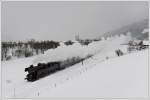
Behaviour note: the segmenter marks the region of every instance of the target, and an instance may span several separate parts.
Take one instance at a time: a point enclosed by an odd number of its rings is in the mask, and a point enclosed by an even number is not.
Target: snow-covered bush
[[[68,41],[67,41],[63,44],[67,45],[71,45],[75,42],[73,42],[70,40]]]
[[[9,56],[6,57],[6,60],[9,60],[13,57],[9,55]]]
[[[119,49],[114,52],[118,55],[116,56],[122,56],[124,53]]]

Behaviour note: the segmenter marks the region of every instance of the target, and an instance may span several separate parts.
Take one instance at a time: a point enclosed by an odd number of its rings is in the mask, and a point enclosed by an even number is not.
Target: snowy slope
[[[148,50],[144,51],[127,55],[117,58],[112,59],[101,63],[97,63],[92,70],[89,70],[78,78],[76,78],[63,85],[60,86],[56,89],[54,89],[49,92],[44,92],[44,90],[40,92],[40,97],[44,97],[61,98],[68,98],[66,97],[73,98],[94,98],[98,97],[105,98],[142,98],[147,97],[148,91]]]
[[[64,70],[48,76],[37,81],[33,82],[26,82],[24,79],[26,74],[23,69],[36,62],[45,61],[45,62],[53,60],[51,58],[56,56],[51,55],[51,52],[60,54],[62,54],[51,50],[47,51],[46,56],[41,55],[28,58],[19,59],[19,60],[6,61],[2,62],[2,88],[3,92],[2,96],[5,98],[61,98],[70,97],[70,98],[74,97],[79,98],[90,97],[146,97],[147,79],[148,57],[148,50],[143,51],[134,53],[120,57],[116,57],[115,53],[114,51],[119,48],[126,52],[126,46],[119,44],[129,41],[129,37],[120,36],[122,37],[117,37],[111,38],[106,41],[102,41],[99,43],[93,44],[93,50],[89,48],[88,50],[91,50],[90,53],[94,50],[96,55],[84,61],[83,64],[79,63]],[[110,59],[106,59],[107,56]],[[94,48],[95,46],[99,48]],[[66,48],[69,49],[71,48]],[[61,59],[64,57],[60,58]]]
[[[100,97],[104,98],[115,97],[134,97],[138,97],[142,98],[147,96],[147,88],[148,86],[147,81],[148,57],[148,50],[144,51],[143,51],[111,59],[99,61],[99,55],[95,56],[94,58],[90,58],[89,61],[84,62],[84,63],[83,67],[82,64],[78,64],[74,66],[50,76],[42,79],[39,81],[31,83],[24,82],[21,76],[12,75],[9,77],[7,77],[7,80],[11,80],[11,83],[5,83],[4,82],[6,82],[6,77],[3,76],[3,85],[4,85],[3,90],[5,97],[30,98],[67,98],[65,97],[71,98],[75,97],[76,98],[87,98]],[[12,71],[14,70],[10,70],[11,73],[20,75],[18,73]],[[20,81],[15,78],[19,78],[20,76]],[[24,63],[26,63],[27,65],[27,63],[24,59]],[[15,87],[15,94],[14,92],[14,88],[12,87]],[[22,69],[17,69],[20,70]]]

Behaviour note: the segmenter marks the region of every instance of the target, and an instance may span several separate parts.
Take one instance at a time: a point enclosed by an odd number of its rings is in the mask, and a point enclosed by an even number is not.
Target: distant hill
[[[148,39],[149,35],[149,32],[148,32],[144,34],[142,34],[142,33],[144,29],[148,29],[149,27],[149,23],[148,25],[149,21],[150,20],[146,19],[135,23],[124,26],[118,29],[111,32],[106,33],[102,36],[106,37],[112,35],[112,36],[116,35],[125,34],[128,32],[129,32],[133,33],[131,34],[133,38],[137,38],[143,40],[144,39]]]

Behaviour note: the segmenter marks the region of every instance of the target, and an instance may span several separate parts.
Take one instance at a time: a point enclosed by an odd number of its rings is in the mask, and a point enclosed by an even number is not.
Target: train
[[[85,60],[84,58],[74,57],[73,58],[65,60],[66,61],[57,61],[45,63],[38,63],[36,66],[32,65],[28,66],[30,67],[25,68],[25,69],[24,71],[29,73],[27,74],[25,80],[30,81],[28,82],[33,82],[39,79],[54,73],[58,71],[62,70],[68,67],[78,63],[81,62],[82,62],[83,65],[83,60]]]

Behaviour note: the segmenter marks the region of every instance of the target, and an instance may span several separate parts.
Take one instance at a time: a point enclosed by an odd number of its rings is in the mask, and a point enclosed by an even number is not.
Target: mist
[[[75,35],[79,35],[80,37],[87,38],[92,38],[99,37],[100,35],[110,31],[113,30],[117,29],[121,27],[144,19],[148,19],[148,2],[144,1],[109,1],[103,2],[105,1],[63,1],[35,1],[21,1],[23,2],[16,1],[10,2],[12,1],[3,1],[2,4],[2,41],[26,41],[31,39],[40,40],[54,40],[58,41],[73,40],[75,37]]]

